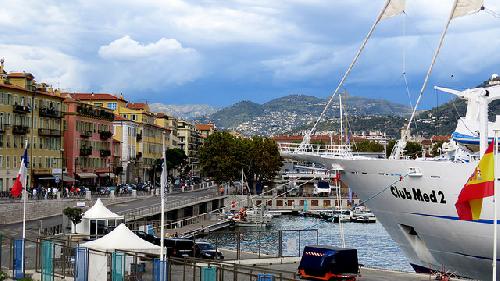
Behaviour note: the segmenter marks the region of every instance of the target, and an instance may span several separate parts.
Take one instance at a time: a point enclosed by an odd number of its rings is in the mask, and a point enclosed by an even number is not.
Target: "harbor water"
[[[272,219],[272,223],[268,228],[251,227],[237,228],[241,233],[239,241],[241,250],[266,255],[276,256],[278,249],[278,230],[284,230],[282,239],[284,256],[298,256],[305,245],[319,244],[341,246],[339,230],[339,224],[326,221],[318,218],[283,215]],[[350,223],[343,223],[346,246],[358,249],[358,258],[360,263],[368,267],[413,272],[409,262],[399,247],[390,237],[381,224],[377,222],[372,224]],[[204,238],[213,243],[217,243],[219,247],[234,250],[237,246],[237,242],[234,236],[228,233],[215,232]],[[300,233],[287,230],[305,230],[317,229],[317,231],[304,231]],[[258,230],[265,230],[259,233]]]

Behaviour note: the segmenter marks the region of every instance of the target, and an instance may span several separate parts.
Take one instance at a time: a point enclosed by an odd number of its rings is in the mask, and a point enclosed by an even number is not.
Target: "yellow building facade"
[[[63,153],[63,140],[62,133],[64,129],[63,117],[64,107],[63,102],[64,98],[45,84],[37,84],[30,73],[6,73],[3,69],[3,61],[0,67],[1,78],[0,83],[0,192],[9,192],[19,170],[21,157],[24,151],[26,139],[29,145],[28,155],[29,161],[29,174],[28,183],[30,187],[38,186],[53,187],[59,186],[59,182],[56,178],[61,176],[64,168]]]

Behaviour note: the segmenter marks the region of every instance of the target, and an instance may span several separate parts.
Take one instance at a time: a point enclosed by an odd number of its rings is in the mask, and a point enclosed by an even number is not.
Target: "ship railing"
[[[348,158],[352,157],[352,149],[351,145],[332,145],[314,144],[292,143],[278,143],[279,152],[283,155],[309,155],[320,156],[337,157]]]

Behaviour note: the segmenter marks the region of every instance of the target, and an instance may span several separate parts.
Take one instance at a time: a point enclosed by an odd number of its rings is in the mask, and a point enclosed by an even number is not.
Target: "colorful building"
[[[25,141],[29,142],[29,171],[28,182],[29,186],[46,185],[55,186],[59,184],[63,168],[62,150],[63,112],[63,99],[58,92],[53,91],[47,84],[36,84],[33,74],[27,73],[6,73],[3,69],[3,59],[0,63],[0,192],[9,192],[19,170],[21,156],[25,146]]]
[[[66,129],[64,133],[65,143],[64,153],[66,161],[67,172],[69,176],[78,180],[79,185],[90,187],[108,185],[117,183],[116,176],[116,172],[120,166],[117,166],[115,160],[116,147],[113,141],[113,125],[114,117],[113,110],[93,105],[85,102],[78,99],[78,95],[70,95],[66,97],[65,102],[67,110],[65,115]]]
[[[177,118],[168,115],[163,113],[156,113],[155,124],[161,127],[165,130],[166,136],[165,140],[167,149],[178,148]]]
[[[199,166],[198,149],[202,142],[202,138],[200,134],[196,128],[193,124],[183,120],[178,120],[178,124],[177,128],[178,132],[179,148],[183,150],[188,158],[189,164],[191,165],[192,175],[199,175]]]
[[[113,123],[114,129],[114,139],[120,143],[121,156],[120,161],[123,172],[121,175],[121,183],[138,183],[141,175],[141,167],[139,167],[139,162],[141,157],[139,157],[137,149],[137,140],[143,137],[138,135],[139,129],[139,124],[136,122],[125,118],[119,115],[116,115]]]
[[[147,182],[158,183],[158,174],[155,169],[162,157],[162,151],[164,138],[166,138],[166,130],[155,123],[155,114],[151,112],[149,106],[145,103],[128,103],[125,108],[120,108],[119,111],[121,116],[139,124],[136,143],[137,156],[137,160],[142,168],[142,181]]]
[[[209,137],[208,136],[212,135],[216,130],[215,124],[211,123],[207,123],[209,124],[196,124],[195,126],[197,130],[200,134],[201,138],[205,139]]]

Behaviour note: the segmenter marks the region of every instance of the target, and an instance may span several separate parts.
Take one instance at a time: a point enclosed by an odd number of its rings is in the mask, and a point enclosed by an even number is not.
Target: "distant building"
[[[199,175],[199,166],[198,149],[202,142],[202,139],[200,134],[192,123],[182,120],[178,120],[178,127],[177,125],[179,144],[179,148],[183,150],[188,158],[189,163],[191,166],[194,175]]]
[[[216,130],[215,124],[211,123],[207,123],[209,124],[196,124],[195,126],[198,131],[199,131],[200,135],[203,139],[205,139],[209,136],[213,134]]]

